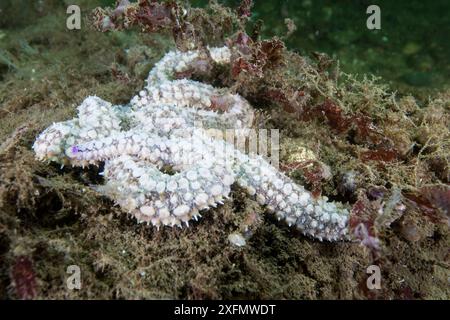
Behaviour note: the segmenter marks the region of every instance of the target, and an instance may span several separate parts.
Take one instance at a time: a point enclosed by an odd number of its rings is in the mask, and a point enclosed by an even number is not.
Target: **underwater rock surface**
[[[240,36],[230,38],[243,49],[233,59],[234,69],[193,70],[192,78],[217,87],[228,86],[258,109],[254,120],[268,129],[280,128],[280,169],[295,182],[314,193],[351,206],[350,231],[361,238],[361,243],[314,241],[277,222],[239,186],[232,188],[229,200],[186,229],[167,228],[157,231],[128,219],[111,201],[89,187],[105,183],[98,174],[103,168],[78,169],[36,161],[32,146],[37,136],[51,124],[76,117],[75,107],[89,95],[105,97],[115,105],[126,104],[144,85],[144,75],[176,44],[169,37],[154,33],[122,32],[98,33],[84,28],[78,32],[67,32],[62,22],[64,9],[30,21],[21,29],[2,29],[1,53],[16,67],[1,65],[0,71],[0,298],[125,298],[177,298],[200,299],[212,298],[337,299],[344,298],[449,299],[448,282],[448,219],[449,179],[448,168],[450,91],[446,88],[426,99],[394,94],[389,88],[370,77],[358,79],[339,71],[334,62],[321,56],[308,58],[283,48],[278,41]],[[194,10],[198,21],[214,27],[215,36],[220,35],[221,17],[230,17],[234,11],[219,7]],[[69,265],[79,265],[82,276],[82,289],[70,291],[64,287]],[[382,290],[367,290],[367,267],[376,264],[382,269]],[[245,239],[245,246],[231,245],[227,238],[238,233]],[[82,2],[84,8],[93,8],[93,3]],[[305,148],[315,155],[303,156]]]

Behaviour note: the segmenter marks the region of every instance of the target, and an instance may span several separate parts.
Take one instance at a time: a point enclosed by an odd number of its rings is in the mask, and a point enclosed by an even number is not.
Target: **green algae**
[[[34,18],[20,29],[6,30],[1,49],[14,55],[16,68],[0,69],[0,206],[0,298],[22,298],[11,272],[18,257],[28,257],[32,263],[32,273],[37,280],[36,298],[89,298],[162,299],[169,298],[208,299],[248,298],[253,299],[339,299],[395,298],[449,299],[448,281],[449,267],[448,254],[449,235],[447,224],[434,221],[421,211],[419,205],[406,201],[406,211],[399,216],[388,217],[388,222],[377,226],[383,248],[376,254],[356,243],[323,243],[311,240],[280,224],[252,199],[248,198],[238,187],[233,187],[231,198],[222,207],[210,210],[199,222],[186,229],[165,228],[159,231],[136,223],[88,186],[102,182],[97,175],[98,169],[82,170],[37,162],[31,149],[35,136],[51,123],[74,117],[76,105],[88,95],[94,94],[114,103],[125,103],[143,84],[145,73],[174,43],[165,37],[131,31],[100,33],[85,28],[72,32],[64,30],[64,10]],[[321,193],[352,205],[357,201],[357,194],[375,186],[387,187],[385,201],[397,190],[415,190],[430,184],[448,184],[448,116],[450,92],[444,90],[432,98],[424,100],[394,95],[380,79],[358,78],[342,73],[332,81],[317,70],[317,66],[287,53],[284,66],[260,82],[250,82],[241,90],[256,103],[267,128],[281,128],[281,145],[306,147],[314,152],[320,161],[331,168],[332,178],[321,182]],[[269,103],[255,95],[257,85],[280,80],[286,86],[298,85],[318,94],[318,99],[331,96],[348,115],[364,111],[392,140],[402,156],[394,162],[362,161],[360,155],[372,145],[355,140],[354,134],[334,134],[324,119],[300,121],[275,103]],[[366,287],[366,268],[372,264],[380,265],[382,272],[382,290],[369,291]],[[82,289],[71,291],[66,288],[66,267],[77,264],[81,269]],[[227,240],[229,234],[241,230],[243,225],[249,225],[252,235],[243,248],[232,247]],[[351,196],[340,190],[341,179],[349,170],[357,173]],[[287,172],[299,183],[309,183],[300,169]],[[289,163],[289,154],[285,153],[280,162]],[[81,2],[84,8],[93,8],[96,4]]]

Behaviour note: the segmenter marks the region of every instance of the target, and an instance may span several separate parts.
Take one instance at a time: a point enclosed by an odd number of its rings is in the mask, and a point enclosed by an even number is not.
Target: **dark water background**
[[[409,92],[421,89],[442,88],[450,85],[450,0],[425,1],[415,0],[408,1],[318,0],[298,0],[270,1],[254,0],[252,22],[260,19],[264,21],[263,36],[282,35],[286,33],[285,18],[291,18],[295,23],[298,29],[285,41],[289,47],[303,54],[309,54],[313,51],[325,52],[334,58],[339,59],[341,68],[345,72],[356,74],[373,74],[382,77],[396,89]],[[366,26],[367,17],[366,10],[370,4],[377,4],[381,10],[381,30],[369,30]],[[232,0],[220,1],[232,7],[237,7],[239,1]],[[200,5],[208,2],[195,0],[193,4]]]

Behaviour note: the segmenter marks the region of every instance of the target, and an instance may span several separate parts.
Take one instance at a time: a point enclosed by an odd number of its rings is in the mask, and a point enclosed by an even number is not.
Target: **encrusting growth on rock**
[[[162,225],[179,226],[201,216],[199,211],[221,204],[229,196],[233,182],[239,184],[262,205],[266,205],[268,210],[275,213],[278,219],[296,227],[305,234],[321,240],[347,239],[349,212],[338,203],[328,202],[326,197],[314,198],[311,193],[274,168],[260,156],[245,154],[226,141],[212,137],[205,128],[226,129],[235,129],[237,135],[247,136],[254,118],[253,109],[245,99],[224,89],[218,89],[206,84],[186,79],[174,80],[174,74],[182,74],[191,68],[202,68],[206,63],[229,64],[232,49],[226,47],[208,48],[210,60],[204,59],[200,50],[194,50],[185,52],[175,51],[167,53],[155,66],[148,76],[146,87],[125,106],[115,106],[97,97],[87,97],[78,108],[78,118],[53,124],[38,136],[33,146],[37,158],[75,166],[83,166],[104,161],[105,165],[103,173],[106,183],[97,189],[120,205],[123,210],[131,214],[140,222],[146,222],[158,227]],[[168,166],[174,174],[164,172]]]

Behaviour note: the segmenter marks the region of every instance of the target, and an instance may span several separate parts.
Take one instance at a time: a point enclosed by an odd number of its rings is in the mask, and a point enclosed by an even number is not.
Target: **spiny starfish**
[[[245,154],[226,141],[212,137],[204,127],[223,129],[234,128],[238,135],[246,135],[253,122],[253,109],[245,99],[224,89],[218,89],[206,84],[189,80],[173,80],[174,74],[181,74],[210,62],[199,50],[184,52],[170,51],[155,66],[149,75],[146,87],[125,106],[115,106],[97,97],[87,97],[78,108],[78,117],[67,121],[53,124],[38,136],[33,146],[37,159],[81,166],[105,161],[104,174],[106,184],[97,189],[117,203],[123,210],[133,215],[140,222],[146,222],[155,226],[189,224],[190,219],[197,219],[200,215],[199,211],[221,204],[230,195],[230,186],[236,182],[281,220],[318,239],[335,240],[347,238],[349,212],[338,204],[327,201],[326,197],[313,198],[311,193],[274,168],[260,156]],[[210,59],[219,64],[230,63],[230,48],[208,48]],[[174,174],[163,172],[169,166]]]

